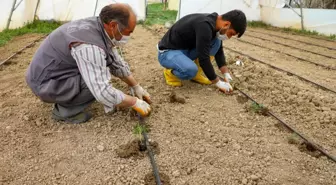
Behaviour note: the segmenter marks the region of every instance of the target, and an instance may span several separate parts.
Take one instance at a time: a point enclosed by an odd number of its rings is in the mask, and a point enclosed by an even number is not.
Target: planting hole
[[[116,150],[117,155],[122,158],[134,158],[138,159],[142,158],[146,155],[146,151],[147,151],[144,145],[140,143],[140,140],[136,139],[124,145],[120,145]],[[149,143],[151,148],[154,153],[158,155],[160,152],[160,150],[157,142],[154,141]]]
[[[144,182],[145,180],[145,185],[156,185],[156,183],[155,178],[153,172],[150,172],[146,174],[145,177]],[[160,172],[159,174],[161,182],[162,185],[171,185],[169,176],[165,174]]]

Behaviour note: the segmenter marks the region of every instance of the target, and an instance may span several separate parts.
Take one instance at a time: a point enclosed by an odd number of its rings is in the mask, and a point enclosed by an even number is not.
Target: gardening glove
[[[133,110],[134,110],[140,114],[140,115],[144,117],[149,115],[151,111],[151,109],[150,105],[146,102],[142,100],[137,98],[136,103],[132,106]]]
[[[219,80],[216,84],[216,85],[219,89],[221,91],[225,93],[231,93],[233,90],[232,85],[231,87],[230,83],[222,81],[223,80]]]
[[[224,73],[224,78],[226,82],[231,82],[233,80],[230,74],[231,73]]]
[[[134,95],[137,96],[139,99],[144,100],[148,103],[150,104],[151,102],[150,96],[148,92],[142,88],[139,84],[136,85],[131,87],[132,94],[136,94]]]

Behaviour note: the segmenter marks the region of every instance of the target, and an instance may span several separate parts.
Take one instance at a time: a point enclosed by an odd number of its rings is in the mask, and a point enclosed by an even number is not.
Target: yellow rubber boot
[[[198,68],[198,71],[196,75],[192,80],[198,83],[208,85],[213,83],[207,78],[207,77],[203,75],[203,71],[199,64],[199,62],[197,58],[195,61],[194,61]]]
[[[171,86],[177,87],[182,86],[182,81],[172,73],[172,69],[164,69],[164,76],[167,84]]]
[[[213,62],[215,58],[213,57],[215,56],[210,56],[210,62]]]

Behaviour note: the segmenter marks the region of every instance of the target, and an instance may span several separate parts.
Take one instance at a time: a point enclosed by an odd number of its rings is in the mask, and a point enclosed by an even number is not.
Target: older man
[[[106,112],[110,112],[117,107],[124,108],[131,107],[143,116],[148,116],[151,110],[150,105],[146,102],[150,102],[150,96],[139,84],[134,78],[131,73],[128,65],[119,54],[117,48],[127,42],[136,25],[136,16],[129,5],[118,3],[106,6],[102,9],[99,16],[73,21],[61,26],[50,34],[43,42],[37,51],[26,73],[26,82],[35,94],[43,101],[49,103],[54,103],[54,108],[52,111],[52,118],[59,121],[64,121],[72,123],[82,123],[88,121],[92,116],[83,110],[87,107],[95,100],[103,104]],[[110,84],[111,74],[119,78],[128,84],[137,97],[130,96],[115,88]]]

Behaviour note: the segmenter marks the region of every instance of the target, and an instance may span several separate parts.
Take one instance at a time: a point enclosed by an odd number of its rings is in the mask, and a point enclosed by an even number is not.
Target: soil
[[[180,95],[176,94],[177,93],[173,91],[170,95],[169,98],[170,98],[170,102],[173,103],[175,102],[184,104],[185,102],[186,104],[186,101],[184,97]]]
[[[24,47],[29,44],[36,39],[37,39],[43,35],[41,34],[37,34],[33,33],[35,34],[27,34],[15,37],[10,41],[4,47],[0,47],[0,53],[1,53],[0,57],[0,61],[2,61],[4,60],[16,52],[20,49]]]
[[[244,36],[241,40],[250,42],[258,45],[262,48],[265,47],[270,48],[276,51],[283,52],[290,54],[294,56],[302,58],[312,62],[320,64],[325,66],[330,67],[335,69],[336,67],[335,59],[325,57],[308,53],[309,54],[302,54],[302,50],[295,49],[285,46],[280,45],[269,41],[265,41],[257,38],[249,37],[248,35]],[[325,49],[320,52],[321,54],[336,53],[336,51],[332,51],[327,49]],[[302,61],[293,57],[288,56],[288,58],[291,58],[297,62],[301,62],[303,64],[307,63],[305,62],[307,61]],[[263,38],[272,39],[266,37],[268,36],[264,36],[261,34],[257,36],[259,36]],[[291,45],[295,43],[288,43],[288,41],[287,40],[286,44]],[[318,50],[313,50],[312,48],[312,51],[318,52]],[[268,50],[268,52],[274,52],[269,50]],[[303,48],[307,49],[308,48],[302,47]],[[283,55],[284,56],[282,52],[281,55]],[[278,38],[277,41],[279,41]]]
[[[225,46],[229,47],[237,51],[244,51],[244,54],[250,55],[250,56],[260,60],[264,62],[286,70],[303,77],[314,82],[318,83],[331,89],[336,91],[336,79],[335,70],[326,70],[326,69],[307,62],[301,61],[297,59],[290,56],[284,55],[284,54],[272,51],[263,47],[252,46],[249,44],[240,42],[234,39],[229,40],[231,41],[226,42]],[[300,51],[301,55],[299,56],[304,56],[309,57],[314,54],[304,52]],[[287,50],[283,50],[283,52],[290,52],[294,49],[287,48]],[[268,45],[267,41],[264,45]],[[278,46],[279,49],[282,46]]]
[[[252,103],[239,97],[237,92],[231,96],[218,92],[215,86],[198,84],[188,81],[183,81],[183,86],[176,88],[167,86],[163,78],[163,69],[157,60],[156,44],[166,29],[156,29],[160,33],[138,26],[124,49],[125,60],[129,62],[135,77],[151,95],[153,112],[146,122],[151,128],[149,138],[155,140],[160,145],[160,154],[155,157],[161,173],[167,175],[171,184],[177,185],[220,184],[235,184],[263,185],[276,184],[297,185],[312,184],[317,185],[336,184],[336,164],[323,156],[315,157],[300,150],[299,145],[288,144],[288,138],[291,134],[279,129],[278,122],[271,118],[246,111],[245,106]],[[24,81],[24,73],[40,42],[33,47],[27,49],[16,57],[7,65],[0,67],[0,184],[90,184],[139,185],[146,184],[145,179],[146,173],[152,172],[149,157],[137,158],[122,158],[118,156],[116,150],[133,139],[132,128],[138,121],[131,116],[129,110],[121,110],[114,113],[105,114],[102,105],[95,103],[88,109],[94,116],[88,123],[77,125],[66,124],[54,121],[50,118],[52,105],[44,103],[34,96]],[[325,148],[330,153],[336,156],[336,98],[334,94],[317,88],[303,81],[232,53],[225,51],[234,79],[239,87],[308,137]],[[225,44],[249,54],[255,54],[262,59],[277,64],[290,61],[290,69],[297,73],[304,74],[308,77],[331,87],[335,87],[335,73],[316,68],[319,73],[313,71],[311,66],[297,62],[291,58],[270,53],[266,50],[229,41]],[[173,91],[187,99],[184,104],[170,102],[169,95]],[[115,78],[112,84],[125,92],[129,91],[126,84]],[[235,66],[237,56],[244,61],[244,66]],[[301,55],[311,55],[303,51]],[[17,49],[22,48],[19,43]],[[305,73],[305,67],[309,73]]]
[[[263,33],[267,33],[280,36],[283,37],[285,37],[289,39],[293,39],[305,42],[311,43],[324,47],[328,47],[336,49],[336,41],[327,40],[314,37],[310,36],[302,36],[302,35],[287,33],[289,32],[273,31],[268,29],[254,28],[249,28],[246,30],[250,31],[249,30],[256,32]],[[305,45],[305,47],[309,47],[309,45]],[[278,38],[277,36],[276,38]]]
[[[140,144],[138,139],[136,139],[124,145],[120,145],[116,150],[117,155],[122,158],[128,158],[132,157],[136,159],[142,158],[146,156],[146,153],[141,151],[140,150]],[[160,153],[160,151],[158,143],[154,141],[155,142],[149,142],[151,149],[154,153],[154,154],[159,155]]]
[[[153,172],[149,172],[151,173],[146,174],[145,179],[145,185],[157,185],[156,182],[155,176],[154,176]],[[159,173],[161,184],[162,185],[171,185],[169,176],[163,173]]]

